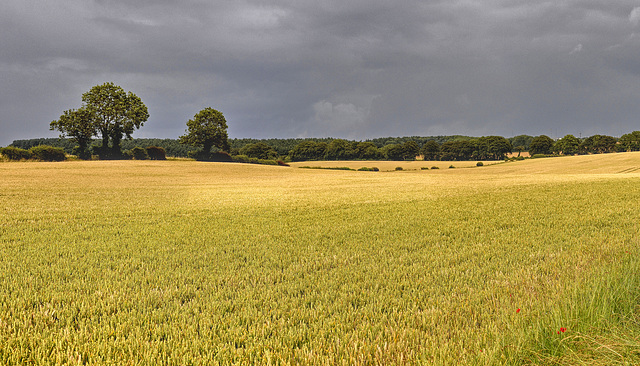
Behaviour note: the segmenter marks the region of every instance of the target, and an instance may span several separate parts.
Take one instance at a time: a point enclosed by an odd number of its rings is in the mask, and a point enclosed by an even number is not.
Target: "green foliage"
[[[151,160],[166,160],[166,153],[164,148],[156,146],[148,146],[146,149],[147,154]]]
[[[84,107],[77,110],[68,110],[63,113],[58,120],[50,122],[50,130],[57,130],[61,133],[60,138],[67,136],[71,137],[71,141],[76,142],[78,145],[71,151],[81,159],[88,160],[92,158],[89,148],[93,137],[98,131],[97,126],[94,122],[94,116],[90,109]]]
[[[227,160],[215,160],[223,158],[222,155],[213,156],[219,151],[229,153],[230,147],[228,140],[227,130],[228,126],[222,113],[212,108],[208,107],[199,112],[191,119],[187,123],[187,133],[179,138],[180,143],[197,147],[201,147],[201,151],[194,156],[200,160],[225,161],[231,161],[231,159]],[[212,153],[212,148],[216,150]]]
[[[450,165],[449,168],[449,169],[453,169],[456,167],[454,165]]]
[[[553,144],[552,152],[557,154],[570,155],[574,155],[579,152],[580,140],[573,135],[569,134],[560,139]]]
[[[471,160],[476,150],[476,146],[472,141],[468,140],[461,140],[457,141],[453,141],[445,142],[441,147],[441,160],[450,161],[460,161]]]
[[[148,154],[146,149],[139,147],[134,147],[134,148],[130,150],[132,155],[133,159],[138,160],[147,160],[150,158]]]
[[[233,162],[242,163],[258,164],[265,165],[280,165],[277,160],[269,159],[260,159],[251,157],[244,155],[237,155],[232,157]]]
[[[402,145],[402,150],[403,148],[402,155],[403,159],[411,161],[415,160],[418,155],[420,155],[420,147],[417,142],[413,141],[414,140],[409,140]]]
[[[323,142],[308,141],[304,141],[295,146],[289,153],[290,161],[308,161],[319,160],[323,159],[326,153],[327,147],[327,143]]]
[[[439,167],[437,166],[432,166],[431,168],[432,170],[437,169],[439,169]]]
[[[0,153],[7,159],[16,161],[23,160],[32,159],[32,153],[28,150],[11,146],[7,146],[9,147],[0,148]]]
[[[350,171],[351,171],[355,170],[354,169],[347,167],[330,167],[310,166],[302,166],[298,168],[305,169],[311,169],[330,170]]]
[[[379,171],[379,168],[375,167],[370,168],[368,167],[362,167],[357,170],[359,171]]]
[[[542,154],[535,154],[531,156],[532,159],[545,158],[549,156],[550,155]]]
[[[394,169],[397,171],[402,171],[403,169],[403,167],[399,166]]]
[[[241,155],[245,155],[251,158],[258,159],[275,160],[278,156],[278,152],[269,145],[263,142],[257,142],[245,146],[239,150]]]
[[[33,147],[28,151],[31,153],[32,157],[38,160],[45,161],[62,161],[66,160],[66,155],[64,149],[60,148],[43,145]]]
[[[534,138],[531,142],[529,148],[529,152],[531,156],[541,154],[546,155],[552,153],[552,149],[554,145],[554,140],[549,137],[545,135],[541,135]]]
[[[421,167],[421,170],[429,170],[429,167]]]
[[[529,149],[530,144],[532,141],[534,137],[533,136],[525,135],[517,135],[519,136],[515,136],[508,139],[509,141],[516,151],[528,151]]]
[[[621,151],[640,151],[640,131],[634,131],[627,134],[622,135],[618,141],[621,147]]]
[[[327,144],[324,157],[325,160],[353,160],[356,156],[355,152],[352,148],[351,143],[345,140],[341,139],[336,139]]]
[[[354,159],[361,160],[380,160],[384,158],[383,154],[380,150],[374,143],[370,142],[354,142],[354,148],[353,146],[354,154]]]
[[[440,160],[440,144],[433,140],[429,140],[422,146],[421,153],[423,155],[423,159],[429,161],[435,161]]]
[[[391,144],[383,147],[381,150],[386,158],[387,160],[398,161],[403,161],[405,158],[405,152],[402,144]]]
[[[508,140],[503,137],[499,136],[487,136],[479,138],[476,142],[476,151],[475,158],[483,160],[500,160],[504,159],[507,154],[511,153],[513,149],[512,144]]]
[[[483,162],[477,162],[476,166],[480,167],[484,165]]]
[[[102,145],[94,150],[102,159],[117,159],[122,158],[121,145],[123,138],[130,139],[135,129],[139,129],[149,117],[147,108],[139,97],[131,92],[126,92],[120,87],[110,82],[93,87],[81,96],[84,104],[82,108],[88,114],[86,120],[90,121],[93,128],[101,134]]]
[[[613,137],[604,135],[594,135],[587,138],[582,141],[579,147],[579,153],[584,154],[597,154],[614,152],[617,140]]]

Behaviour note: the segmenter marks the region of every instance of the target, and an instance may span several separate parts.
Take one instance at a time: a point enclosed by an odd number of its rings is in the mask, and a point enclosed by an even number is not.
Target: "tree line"
[[[149,116],[148,110],[140,98],[112,83],[105,83],[94,87],[82,95],[82,104],[81,108],[64,111],[60,118],[50,123],[50,129],[60,131],[60,138],[16,140],[10,146],[13,150],[6,150],[4,156],[30,157],[28,150],[43,145],[58,148],[81,159],[127,159],[164,158],[165,154],[174,157],[188,157],[200,160],[235,161],[249,162],[253,159],[268,161],[345,160],[414,160],[420,156],[425,160],[503,160],[511,153],[528,151],[532,155],[561,155],[592,154],[640,150],[640,130],[625,134],[619,139],[604,135],[596,135],[584,138],[567,135],[556,141],[545,135],[537,136],[521,135],[508,138],[497,136],[472,137],[459,135],[422,137],[418,136],[378,138],[362,141],[328,138],[286,139],[228,139],[226,120],[222,113],[210,107],[203,109],[187,122],[186,133],[177,139],[132,139],[133,131],[143,126]],[[42,155],[42,149],[36,151]]]

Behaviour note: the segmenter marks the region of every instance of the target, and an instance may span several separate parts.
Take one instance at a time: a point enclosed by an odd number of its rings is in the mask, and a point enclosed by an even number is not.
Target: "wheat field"
[[[640,152],[518,161],[475,167],[475,163],[427,162],[310,162],[289,167],[184,161],[104,161],[49,163],[0,163],[0,364],[249,365],[365,365],[418,364],[455,365],[640,364],[640,239]],[[380,172],[298,169],[302,166],[380,167]],[[439,170],[419,170],[440,164]]]

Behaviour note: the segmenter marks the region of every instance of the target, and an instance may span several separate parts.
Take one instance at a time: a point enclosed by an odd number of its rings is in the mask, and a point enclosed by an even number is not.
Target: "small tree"
[[[50,130],[57,130],[61,132],[60,137],[62,138],[67,136],[79,145],[74,149],[74,153],[81,159],[91,159],[91,153],[88,149],[93,137],[97,131],[92,121],[92,114],[87,108],[81,108],[77,110],[68,110],[63,113],[59,119],[50,123]]]
[[[230,147],[227,132],[227,123],[222,113],[212,108],[206,108],[195,114],[194,119],[187,121],[187,134],[179,137],[180,143],[203,148],[196,158],[203,160],[210,160],[213,147],[217,148],[215,152],[219,151],[230,152]]]
[[[164,148],[155,146],[150,146],[146,148],[146,150],[148,155],[151,160],[166,160],[166,153]]]

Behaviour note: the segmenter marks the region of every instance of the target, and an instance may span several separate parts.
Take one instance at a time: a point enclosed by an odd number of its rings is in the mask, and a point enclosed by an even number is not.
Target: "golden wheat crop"
[[[0,163],[0,364],[362,364],[460,364],[639,363],[640,328],[638,324],[640,197],[640,153],[628,153],[519,161],[465,169],[420,170],[418,163],[394,172],[395,163],[379,172],[340,171],[186,161],[105,161],[49,163]],[[351,162],[353,168],[377,166],[370,162]],[[347,166],[341,161],[322,166]]]

